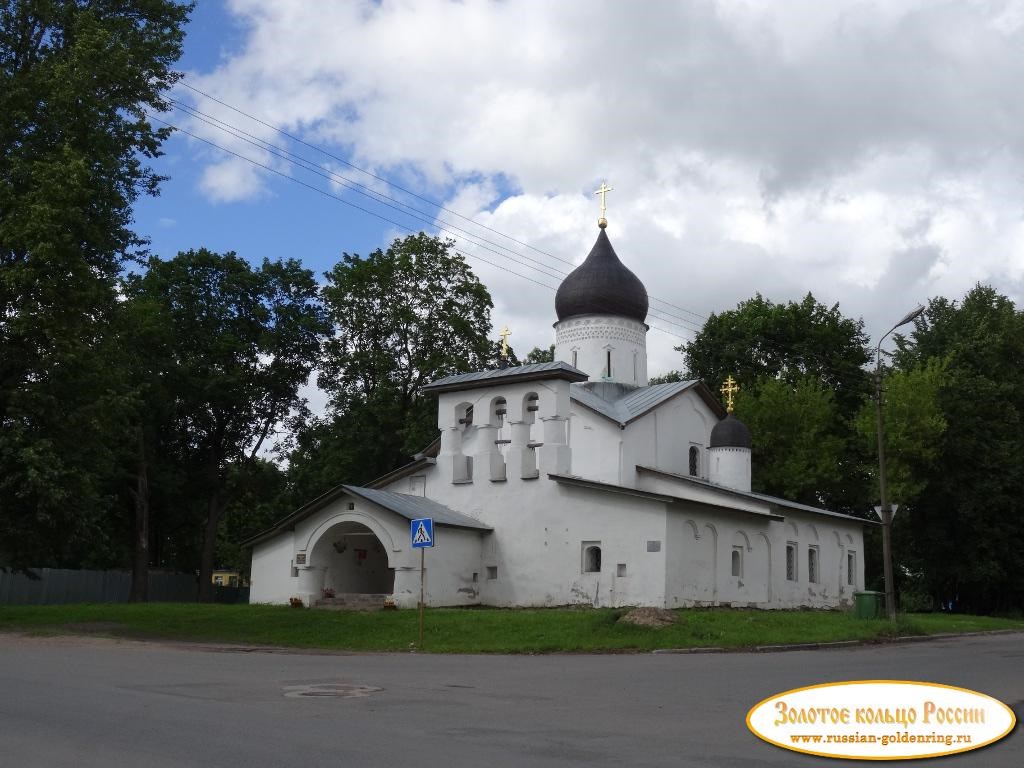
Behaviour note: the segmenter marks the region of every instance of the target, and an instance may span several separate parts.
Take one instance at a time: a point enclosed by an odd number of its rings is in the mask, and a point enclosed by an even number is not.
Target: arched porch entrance
[[[346,595],[361,594],[388,595],[393,594],[395,571],[389,562],[387,549],[374,532],[368,527],[357,522],[347,521],[336,524],[323,533],[314,545],[310,557],[310,566],[324,571],[323,588],[326,594]]]

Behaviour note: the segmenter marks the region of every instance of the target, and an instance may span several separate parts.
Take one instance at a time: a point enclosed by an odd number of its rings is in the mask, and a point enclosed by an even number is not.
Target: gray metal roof
[[[705,479],[676,473],[641,465],[636,465],[637,470],[666,476],[727,494],[754,499],[774,505],[808,512],[816,514],[861,522],[868,524],[875,524],[874,521],[846,514],[807,505],[782,498],[753,492],[742,491],[715,484]]]
[[[423,392],[434,391],[450,391],[490,385],[499,382],[508,382],[525,381],[548,378],[561,378],[576,382],[587,380],[587,374],[567,363],[559,361],[473,372],[445,377],[432,382],[422,388]]]
[[[367,500],[410,520],[425,517],[431,517],[435,524],[483,530],[492,530],[492,528],[469,516],[456,512],[441,504],[428,498],[356,486],[344,485],[340,486],[350,493]]]
[[[571,389],[571,397],[581,404],[615,421],[623,426],[641,416],[670,398],[696,385],[699,380],[689,380],[636,388],[615,396],[620,390],[605,388],[606,398],[596,393],[602,390],[599,383],[596,387],[590,384],[572,384]],[[609,394],[613,399],[607,399]]]

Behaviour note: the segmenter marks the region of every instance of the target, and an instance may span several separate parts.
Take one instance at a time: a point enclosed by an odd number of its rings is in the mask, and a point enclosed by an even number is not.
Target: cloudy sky
[[[160,198],[139,203],[136,222],[163,257],[196,246],[235,251],[250,259],[295,257],[322,273],[345,251],[365,254],[401,235],[427,228],[453,236],[495,298],[494,326],[509,325],[518,352],[553,342],[553,288],[585,257],[597,233],[597,187],[607,179],[609,234],[621,259],[641,278],[653,300],[648,340],[651,374],[682,367],[674,346],[691,337],[708,313],[730,308],[757,292],[780,303],[808,293],[863,320],[873,337],[932,295],[959,297],[977,282],[989,283],[1019,302],[1024,294],[1024,1],[957,0],[638,2],[507,0],[503,2],[332,2],[237,0],[224,4],[199,0],[186,42],[185,83],[173,96],[183,106],[163,117],[186,131],[169,141],[158,168],[170,177]]]

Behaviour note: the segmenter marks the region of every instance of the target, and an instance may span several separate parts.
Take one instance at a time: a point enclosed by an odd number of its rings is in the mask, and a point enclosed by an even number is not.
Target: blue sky
[[[1024,3],[1019,0],[839,0],[754,4],[741,0],[685,0],[644,4],[583,0],[308,2],[298,0],[201,0],[191,19],[182,66],[188,84],[463,216],[438,216],[473,232],[456,243],[495,297],[494,325],[509,324],[517,350],[552,343],[553,293],[563,274],[584,258],[597,234],[597,185],[609,181],[609,234],[621,258],[646,284],[653,301],[648,342],[652,375],[682,365],[674,346],[692,337],[708,313],[728,309],[757,292],[775,301],[798,300],[808,292],[864,321],[869,335],[878,336],[913,306],[939,294],[956,299],[980,281],[1020,301],[1024,289],[1024,104],[1017,94],[1024,75]],[[169,177],[159,198],[139,201],[135,223],[161,257],[200,246],[251,259],[296,257],[321,274],[345,251],[365,254],[407,231],[303,187],[300,181],[365,207],[367,200],[176,110],[164,118],[284,174],[277,176],[181,134],[168,141],[156,168]],[[421,208],[430,222],[439,211],[180,86],[173,97],[218,119]],[[430,227],[371,204],[381,214],[413,229]]]

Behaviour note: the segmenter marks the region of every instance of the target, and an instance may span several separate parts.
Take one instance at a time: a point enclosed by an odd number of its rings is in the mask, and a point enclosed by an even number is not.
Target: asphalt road
[[[0,634],[0,766],[138,768],[176,766],[259,768],[266,766],[471,766],[481,768],[504,766],[800,766],[849,764],[785,751],[760,741],[745,728],[744,718],[752,704],[782,690],[823,682],[871,678],[931,681],[966,687],[992,695],[1024,713],[1024,634],[821,651],[679,655],[569,655],[543,656],[324,655],[258,652],[72,638],[37,639]],[[1024,733],[1019,729],[1001,742],[978,751],[929,760],[927,764],[1020,768],[1024,765]]]

